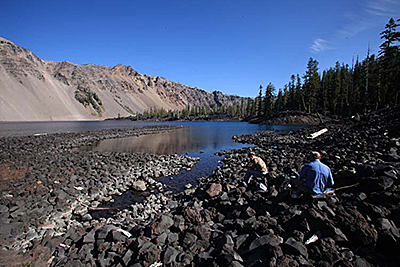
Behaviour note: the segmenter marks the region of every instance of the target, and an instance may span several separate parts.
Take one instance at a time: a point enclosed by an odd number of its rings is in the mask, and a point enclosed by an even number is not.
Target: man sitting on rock
[[[295,184],[298,190],[307,193],[317,195],[323,194],[325,191],[334,185],[332,174],[330,168],[324,164],[320,162],[321,156],[319,152],[313,151],[309,156],[308,160],[311,162],[305,164],[300,173],[300,179],[295,179]]]
[[[250,161],[247,167],[246,173],[244,177],[244,182],[246,185],[251,181],[249,180],[251,176],[259,177],[263,177],[264,175],[268,174],[268,170],[264,161],[259,157],[255,156],[255,154],[254,153],[250,153]]]

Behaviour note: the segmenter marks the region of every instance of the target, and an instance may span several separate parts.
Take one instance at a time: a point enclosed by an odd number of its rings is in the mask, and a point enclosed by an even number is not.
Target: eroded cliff
[[[239,96],[225,95],[217,91],[209,92],[170,81],[162,77],[155,77],[138,73],[131,66],[117,65],[113,67],[108,67],[94,64],[78,65],[67,61],[57,62],[42,60],[29,50],[21,47],[8,40],[0,37],[0,121],[37,121],[60,120],[95,120],[121,116],[127,116],[155,107],[170,110],[184,109],[187,105],[204,106],[225,105],[238,104],[240,100]]]

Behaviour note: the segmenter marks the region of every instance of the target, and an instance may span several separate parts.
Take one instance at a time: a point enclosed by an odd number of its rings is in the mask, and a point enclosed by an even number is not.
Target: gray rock
[[[164,233],[163,233],[156,238],[156,241],[158,245],[163,246],[165,245],[168,235],[165,231]]]
[[[239,248],[247,238],[250,235],[248,234],[244,234],[239,236],[235,239],[235,249],[239,249]]]
[[[89,214],[85,214],[82,218],[83,221],[88,221],[92,220],[92,216]]]
[[[195,243],[197,239],[197,236],[189,232],[186,232],[184,235],[184,237],[182,241],[182,246],[183,248],[187,248],[191,245]]]
[[[155,234],[159,234],[163,233],[166,229],[170,228],[174,223],[173,219],[170,216],[166,215],[162,215],[156,222],[151,225],[152,233]]]
[[[112,231],[112,235],[113,241],[117,242],[120,241],[125,241],[127,238],[122,232],[118,231],[114,230],[116,231]]]
[[[96,233],[95,229],[92,229],[91,231],[84,236],[83,242],[86,243],[94,243],[95,241],[95,231]]]
[[[168,203],[168,205],[170,209],[174,209],[174,208],[178,207],[178,202],[173,200],[170,200]]]
[[[376,224],[379,230],[384,231],[386,230],[391,232],[397,239],[400,238],[400,235],[399,230],[392,221],[389,220],[385,218],[379,218]]]
[[[183,231],[185,228],[186,230],[185,221],[185,220],[183,216],[181,215],[175,215],[174,218],[174,227],[180,229],[178,230]]]
[[[347,242],[348,240],[348,239],[344,233],[338,228],[329,223],[327,223],[326,228],[325,226],[324,232],[326,235],[326,236],[330,237],[337,242]]]
[[[7,213],[9,211],[8,207],[4,205],[0,205],[0,213]]]
[[[147,189],[144,181],[136,181],[132,183],[132,188],[137,191],[146,191],[146,189]]]
[[[129,249],[128,248],[125,254],[122,259],[125,265],[128,266],[128,264],[130,261],[133,254],[133,252]]]
[[[168,240],[168,244],[172,244],[176,242],[178,240],[179,236],[177,233],[170,232],[168,235],[167,242]]]
[[[294,239],[295,238],[290,237],[290,238],[286,240],[286,242],[281,245],[284,252],[290,254],[297,256],[300,255],[307,259],[308,258],[308,254],[307,249],[303,244]]]
[[[166,265],[172,264],[172,266],[175,262],[176,258],[179,253],[174,247],[169,246],[165,251],[163,255],[163,263]]]
[[[149,242],[147,242],[140,248],[139,252],[139,256],[140,260],[141,260],[148,263],[153,263],[160,260],[161,254],[161,249],[157,246]]]
[[[274,236],[268,235],[263,235],[265,236],[261,236],[253,241],[250,245],[249,247],[249,251],[250,251],[266,244],[272,245],[273,246],[277,246],[281,243],[279,239]]]
[[[19,222],[16,222],[12,223],[6,223],[0,226],[0,236],[5,237],[10,237],[18,235],[20,230],[23,225],[23,223]]]
[[[107,236],[110,231],[113,230],[117,229],[117,227],[113,225],[106,225],[101,228],[97,230],[97,237],[100,239],[106,239]]]
[[[356,257],[358,258],[354,261],[354,267],[372,267],[373,265],[371,264],[366,260],[360,257]]]
[[[236,261],[232,261],[230,264],[230,267],[244,267],[240,262]]]

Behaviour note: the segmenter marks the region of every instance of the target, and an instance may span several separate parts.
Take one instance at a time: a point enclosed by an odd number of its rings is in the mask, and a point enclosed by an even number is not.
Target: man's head
[[[249,158],[252,160],[254,160],[255,156],[255,153],[254,152],[250,152],[249,154]]]
[[[309,159],[310,161],[314,161],[318,159],[319,160],[321,159],[321,155],[320,153],[316,151],[312,151],[309,155]]]

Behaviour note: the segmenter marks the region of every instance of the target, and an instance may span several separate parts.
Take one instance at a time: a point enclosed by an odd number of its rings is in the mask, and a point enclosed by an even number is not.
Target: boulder
[[[137,191],[146,191],[146,189],[147,189],[144,181],[136,181],[132,183],[132,188]]]
[[[212,183],[206,191],[206,192],[210,197],[214,197],[218,195],[222,192],[222,185],[218,183]]]
[[[156,234],[157,235],[161,234],[167,229],[171,227],[174,223],[173,219],[170,216],[166,215],[163,214],[159,219],[152,224],[150,226],[152,234]]]
[[[286,242],[280,245],[285,253],[297,256],[301,255],[302,256],[307,259],[308,257],[307,248],[301,243],[296,240],[292,237],[291,237],[285,241]]]
[[[369,225],[369,224],[362,214],[359,213],[355,208],[349,207],[344,208],[343,206],[339,206],[336,211],[338,217],[337,221],[340,228],[346,236],[352,236],[350,242],[356,245],[364,246],[367,245],[375,245],[378,236],[376,231],[373,226]]]

